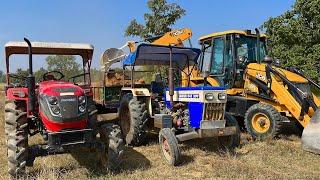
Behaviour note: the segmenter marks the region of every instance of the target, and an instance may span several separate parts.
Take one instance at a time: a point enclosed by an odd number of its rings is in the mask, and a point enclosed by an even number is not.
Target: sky
[[[66,42],[67,43],[88,43],[94,45],[93,67],[99,67],[99,56],[107,49],[113,47],[120,47],[133,38],[124,36],[124,32],[130,21],[136,18],[138,22],[143,23],[143,14],[148,12],[147,4],[147,0],[67,0],[49,0],[45,1],[33,0],[10,0],[10,1],[0,1],[0,51],[3,52],[0,61],[0,70],[5,71],[4,44],[9,41],[22,41],[24,37],[28,37],[32,41]],[[253,29],[262,25],[268,18],[277,16],[290,9],[294,3],[294,0],[166,0],[170,3],[174,2],[178,4],[186,10],[186,15],[181,18],[172,28],[176,29],[187,28],[191,28],[193,32],[192,41],[193,47],[199,47],[197,41],[200,36],[214,32],[232,29]],[[14,56],[10,65],[13,70],[19,67],[23,68],[27,68],[27,56],[19,57]],[[44,62],[44,58],[37,57],[34,63],[35,69],[40,68]]]

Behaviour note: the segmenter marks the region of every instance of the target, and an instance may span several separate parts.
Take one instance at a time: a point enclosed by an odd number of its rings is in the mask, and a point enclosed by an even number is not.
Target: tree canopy
[[[56,55],[54,56],[48,56],[46,59],[46,61],[48,66],[47,70],[50,71],[58,71],[62,72],[65,76],[65,77],[69,78],[73,76],[77,75],[81,73],[80,68],[80,64],[77,63],[76,60],[75,56],[65,55]]]
[[[185,15],[185,10],[181,7],[175,3],[169,3],[168,4],[166,0],[150,0],[146,3],[150,11],[149,13],[145,13],[144,16],[145,24],[142,24],[138,23],[136,19],[133,19],[130,23],[125,32],[125,36],[138,36],[143,39],[161,35],[167,32],[171,31],[171,26],[179,19],[184,15]]]
[[[306,73],[308,75],[314,79],[319,80],[320,70],[320,4],[320,0],[297,0],[292,9],[277,17],[270,18],[264,23],[263,28],[265,28],[267,34],[270,41],[269,44],[271,48],[270,55],[279,59],[284,66],[290,67],[294,66],[303,69]]]

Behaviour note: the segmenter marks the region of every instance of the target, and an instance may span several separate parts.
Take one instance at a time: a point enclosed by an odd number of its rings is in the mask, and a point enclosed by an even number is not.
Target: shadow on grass
[[[284,123],[280,130],[281,130],[280,133],[281,131],[280,137],[283,138],[287,139],[287,137],[292,136],[294,136],[301,137],[303,129],[302,125],[298,124],[298,121],[296,120],[292,120],[289,122]],[[289,138],[288,140],[290,140]]]
[[[56,168],[58,167],[46,168],[45,170],[41,168],[37,168],[37,169],[34,168],[28,171],[23,177],[19,177],[18,179],[36,179],[42,175],[40,174],[47,173],[54,173],[57,178],[59,179],[63,177],[63,176],[78,167],[74,166],[75,165],[67,165],[69,166],[60,167]]]
[[[151,163],[150,162],[144,155],[139,152],[135,150],[131,147],[126,147],[125,152],[123,157],[122,162],[120,166],[121,171],[130,172],[132,172],[139,169],[148,169],[151,167]]]
[[[92,153],[82,156],[78,154],[72,156],[78,161],[79,164],[87,169],[91,172],[91,176],[94,178],[98,178],[99,177],[113,174],[114,175],[120,173],[124,171],[129,173],[134,171],[138,169],[147,169],[151,167],[151,164],[149,160],[142,154],[130,147],[126,147],[122,159],[121,157],[121,162],[119,162],[119,166],[118,166],[117,170],[109,171],[105,169],[101,168],[101,167],[98,162],[98,157],[96,154]],[[85,158],[82,157],[87,157]]]
[[[75,160],[77,161],[80,166],[86,168],[89,172],[88,176],[91,178],[107,177],[109,176],[118,174],[122,172],[130,173],[136,170],[141,169],[145,170],[151,168],[151,163],[144,155],[129,147],[126,147],[125,152],[120,163],[119,161],[119,166],[118,170],[114,171],[109,171],[106,169],[101,167],[99,163],[99,159],[97,153],[88,152],[84,151],[79,151],[70,153]],[[22,178],[25,179],[35,179],[42,174],[48,174],[46,173],[53,174],[59,179],[69,173],[73,170],[80,167],[73,165],[67,165],[67,166],[47,168],[48,167],[33,169],[35,168],[30,169],[28,173]]]

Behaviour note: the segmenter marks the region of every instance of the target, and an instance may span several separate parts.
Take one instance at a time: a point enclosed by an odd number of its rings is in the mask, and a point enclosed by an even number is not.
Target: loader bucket
[[[313,115],[310,121],[303,131],[301,141],[302,139],[302,149],[316,154],[320,154],[320,110],[319,107]]]

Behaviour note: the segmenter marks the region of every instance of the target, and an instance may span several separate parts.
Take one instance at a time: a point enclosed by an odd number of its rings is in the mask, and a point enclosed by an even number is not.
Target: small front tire
[[[177,139],[176,138],[174,133],[169,128],[165,128],[161,130],[159,134],[159,139],[160,149],[162,153],[163,158],[165,159],[168,164],[172,166],[176,166],[180,164],[181,156],[181,152],[179,148]]]
[[[124,142],[122,138],[120,127],[118,125],[110,124],[105,124],[100,127],[100,136],[101,140],[105,145],[105,149],[102,157],[101,158],[101,162],[104,167],[107,167],[108,170],[113,171],[117,171],[119,168],[122,162],[122,158],[124,150]]]

